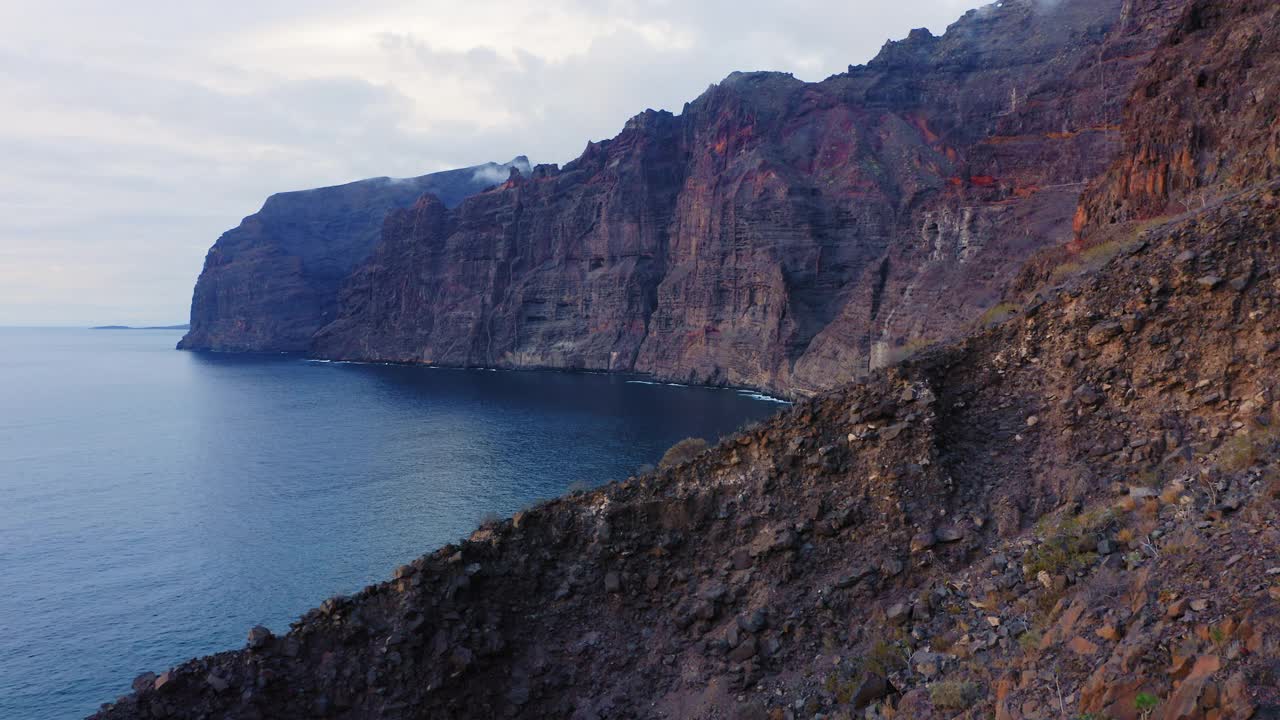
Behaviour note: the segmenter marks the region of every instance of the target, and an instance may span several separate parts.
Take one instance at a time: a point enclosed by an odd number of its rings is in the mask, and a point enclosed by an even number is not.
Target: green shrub
[[[1159,704],[1159,698],[1149,693],[1144,692],[1138,694],[1135,698],[1135,708],[1142,713],[1144,718],[1149,716]]]

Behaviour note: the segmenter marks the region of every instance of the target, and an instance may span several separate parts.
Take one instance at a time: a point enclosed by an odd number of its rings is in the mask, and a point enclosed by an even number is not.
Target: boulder
[[[255,650],[264,648],[271,640],[273,636],[269,629],[260,625],[254,627],[248,632],[247,639],[248,647]]]
[[[938,539],[932,530],[925,530],[915,535],[910,542],[910,551],[914,554],[923,552],[937,545]]]
[[[754,636],[747,635],[739,645],[731,650],[729,654],[729,659],[733,662],[741,663],[754,657],[757,653],[757,642]]]
[[[1099,346],[1104,345],[1121,334],[1123,328],[1119,322],[1105,322],[1093,326],[1088,330],[1086,338],[1088,343],[1093,346]]]

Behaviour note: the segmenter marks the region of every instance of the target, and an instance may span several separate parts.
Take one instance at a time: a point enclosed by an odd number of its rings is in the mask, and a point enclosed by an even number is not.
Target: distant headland
[[[89,328],[93,330],[189,330],[190,324],[174,324],[176,325],[154,326],[142,326],[112,325],[96,326]]]

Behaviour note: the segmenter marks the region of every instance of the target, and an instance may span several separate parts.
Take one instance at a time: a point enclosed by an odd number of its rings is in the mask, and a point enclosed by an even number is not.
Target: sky
[[[527,155],[534,162],[566,163],[590,141],[613,137],[630,117],[648,108],[676,111],[733,70],[778,70],[816,81],[870,59],[885,42],[924,26],[939,34],[966,10],[984,3],[971,0],[554,0],[360,0],[183,0],[0,0],[0,312],[0,325],[172,324],[186,321],[194,283],[210,245],[274,192],[335,184],[373,176],[402,177]]]

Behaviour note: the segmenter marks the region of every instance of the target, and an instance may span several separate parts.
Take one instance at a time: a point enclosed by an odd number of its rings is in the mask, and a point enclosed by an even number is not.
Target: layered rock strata
[[[410,206],[424,193],[432,193],[450,206],[503,180],[512,167],[528,169],[528,161],[522,157],[502,165],[493,163],[406,179],[377,178],[326,188],[277,194],[269,197],[261,210],[221,236],[209,252],[193,293],[190,330],[179,345],[181,349],[254,352],[309,351],[314,333],[336,316],[339,285],[365,260],[379,240],[385,215],[392,209]]]
[[[1119,145],[1122,108],[1136,75],[1176,18],[1178,3],[1096,0],[1056,3],[1016,0],[970,12],[939,38],[922,29],[886,47],[873,62],[815,84],[778,73],[735,73],[686,106],[680,115],[651,111],[635,116],[614,139],[589,145],[581,157],[562,168],[543,165],[451,210],[428,198],[388,219],[382,244],[345,285],[337,319],[318,334],[313,350],[322,357],[466,366],[576,368],[638,372],[681,381],[749,386],[786,394],[806,394],[856,378],[929,342],[953,336],[991,307],[1025,258],[1038,249],[1068,241],[1080,191],[1109,165]]]

